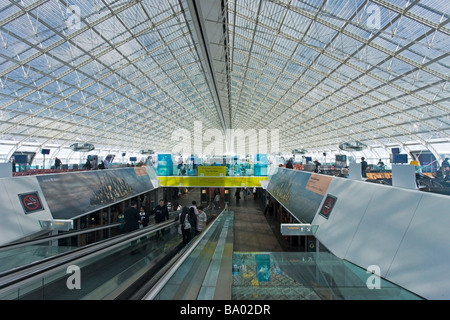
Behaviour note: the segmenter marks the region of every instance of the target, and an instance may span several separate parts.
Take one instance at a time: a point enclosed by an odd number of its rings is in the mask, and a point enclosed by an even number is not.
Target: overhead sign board
[[[198,171],[198,176],[226,176],[226,167],[224,166],[199,166],[197,167]]]

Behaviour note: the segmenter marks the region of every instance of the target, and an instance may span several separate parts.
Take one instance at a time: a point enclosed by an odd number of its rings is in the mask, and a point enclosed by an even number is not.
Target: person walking
[[[190,241],[191,227],[190,223],[189,222],[189,208],[185,206],[184,206],[180,215],[179,224],[180,222],[183,240],[183,245],[185,245]]]

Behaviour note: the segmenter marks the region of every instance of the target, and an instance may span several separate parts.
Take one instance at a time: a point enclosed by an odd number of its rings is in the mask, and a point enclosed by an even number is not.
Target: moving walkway
[[[157,271],[167,260],[180,251],[181,247],[180,239],[177,230],[178,224],[175,220],[179,212],[171,212],[171,220],[126,234],[122,234],[96,243],[78,248],[57,246],[57,242],[62,236],[52,236],[7,246],[0,247],[0,259],[4,268],[0,274],[0,299],[6,300],[17,299],[46,300],[63,299],[80,300],[84,299],[93,300],[127,298],[130,291]],[[72,237],[75,233],[70,233],[62,237]],[[7,267],[7,261],[15,261]]]
[[[5,300],[55,300],[59,299],[82,300],[232,300],[237,301],[252,300],[391,299],[420,299],[422,298],[394,284],[379,278],[374,283],[381,290],[371,290],[367,284],[371,276],[366,271],[347,261],[338,258],[329,252],[234,252],[234,223],[236,214],[243,214],[237,207],[234,211],[223,211],[208,224],[207,228],[186,246],[182,246],[182,237],[178,233],[178,223],[174,218],[163,223],[118,236],[87,246],[65,251],[0,273],[0,299]],[[41,251],[44,245],[31,244]]]

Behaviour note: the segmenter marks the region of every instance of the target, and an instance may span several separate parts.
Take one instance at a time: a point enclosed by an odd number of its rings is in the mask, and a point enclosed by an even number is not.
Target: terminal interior
[[[446,277],[449,262],[450,193],[449,4],[431,0],[405,1],[208,0],[56,1],[0,1],[0,232],[0,300],[449,300],[450,278]],[[184,243],[179,221],[183,208],[195,205],[207,214],[206,227]],[[124,213],[134,202],[150,216],[148,225],[126,233]],[[167,220],[156,223],[154,213],[161,199],[169,210]]]

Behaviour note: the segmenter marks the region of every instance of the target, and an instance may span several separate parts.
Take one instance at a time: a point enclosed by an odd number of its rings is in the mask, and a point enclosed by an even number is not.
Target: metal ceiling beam
[[[215,30],[208,29],[205,25],[204,11],[219,13],[221,12],[221,4],[219,0],[183,0],[182,5],[187,6],[190,17],[186,19],[192,22],[193,34],[200,50],[199,54],[203,57],[202,62],[207,78],[210,79],[210,84],[213,96],[216,101],[216,107],[218,118],[222,126],[223,133],[226,134],[228,128],[224,113],[224,108],[228,107],[227,101],[223,101],[223,95],[221,95],[218,75],[215,70],[215,68],[211,43],[218,40],[208,38]]]
[[[345,60],[338,57],[313,46],[305,44],[304,45],[322,54],[325,54],[331,58],[335,60],[340,62],[341,64],[345,64],[361,72],[361,75],[368,75],[380,81],[384,85],[388,84],[401,91],[405,93],[405,89],[385,79],[382,79],[371,74],[370,71],[373,69],[365,70],[359,68],[355,65],[349,63],[348,59]],[[317,70],[313,70],[323,75],[326,78],[331,78],[345,87],[347,84],[334,77],[330,75],[325,74]],[[372,100],[373,99],[379,103],[386,104],[391,108],[395,110],[400,111],[399,109],[385,101],[381,101],[375,97],[369,96]],[[421,96],[416,94],[416,92],[421,89],[420,87],[413,92],[409,91],[410,94],[422,100],[425,99]],[[277,30],[266,24],[263,24],[265,28],[279,34],[280,32],[277,28]],[[350,89],[354,90],[361,95],[357,98],[368,94],[367,92],[363,92],[354,87]],[[296,39],[292,37],[285,33],[282,33],[284,37],[296,41]],[[365,45],[369,45],[371,41],[365,41],[360,44]],[[238,13],[234,12],[234,14],[239,15],[244,19],[246,19],[246,17]],[[407,115],[418,121],[419,119],[412,115]],[[429,100],[425,102],[435,105],[434,100],[433,102]],[[434,131],[438,129],[427,123],[427,125],[433,127]],[[310,14],[309,18],[313,19],[313,14]],[[305,68],[311,69],[310,67],[305,65]],[[408,136],[412,132],[407,132]],[[403,131],[406,129],[402,128],[400,129]],[[277,67],[273,66],[273,68],[278,69]],[[247,39],[247,41],[251,41],[251,39]],[[419,69],[423,70],[423,66]],[[317,19],[317,14],[314,18]],[[283,69],[278,71],[283,72]],[[392,123],[390,124],[396,126],[396,125]],[[387,119],[382,119],[385,121]],[[277,54],[284,55],[279,53]],[[263,44],[259,44],[260,46]],[[370,90],[373,91],[374,89]]]

